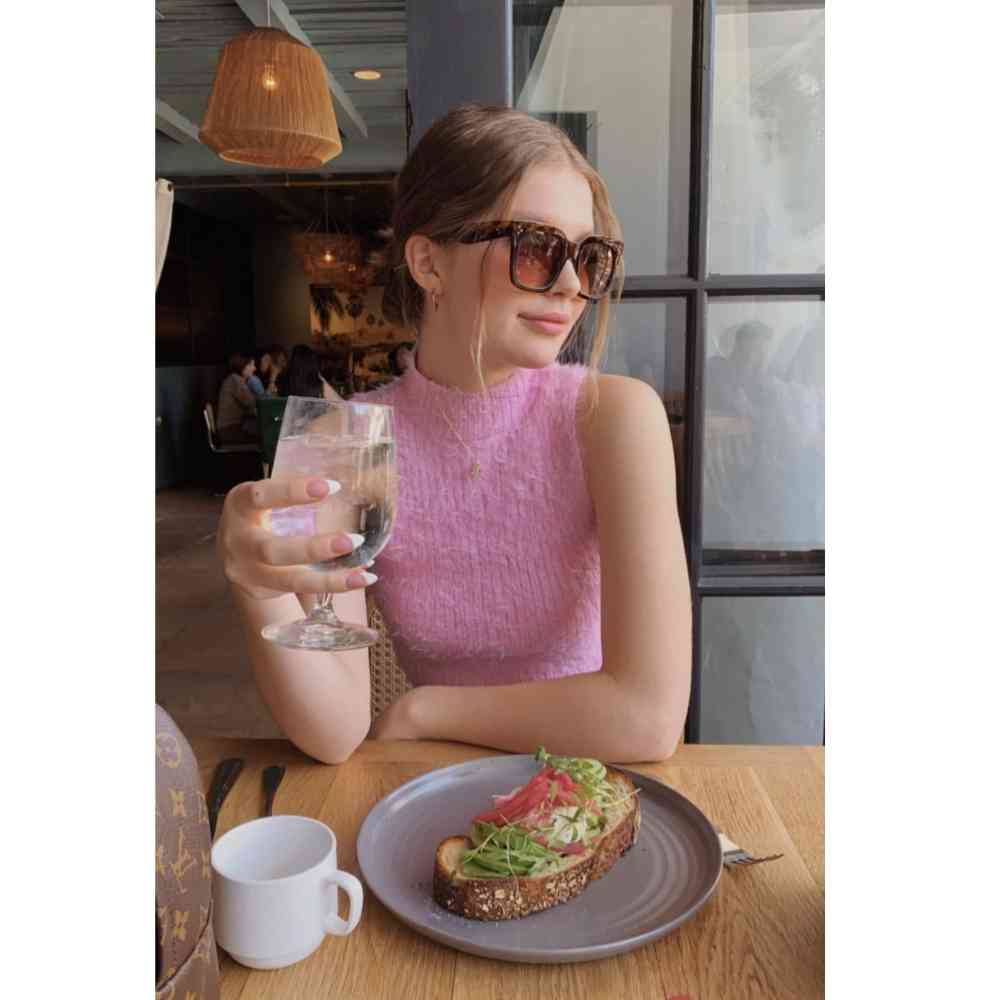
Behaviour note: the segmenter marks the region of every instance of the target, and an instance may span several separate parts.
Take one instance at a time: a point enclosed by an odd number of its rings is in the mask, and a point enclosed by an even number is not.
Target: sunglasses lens
[[[582,246],[578,262],[578,274],[582,293],[589,296],[601,296],[608,290],[614,273],[614,253],[608,245],[589,241]]]
[[[527,230],[520,235],[515,263],[515,272],[518,282],[527,289],[545,289],[557,274],[562,256],[563,243],[557,235],[539,230]]]

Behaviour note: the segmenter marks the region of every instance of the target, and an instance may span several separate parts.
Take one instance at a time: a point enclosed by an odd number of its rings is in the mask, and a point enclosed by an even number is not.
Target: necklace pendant
[[[480,466],[478,462],[473,462],[473,463],[469,471],[468,478],[471,480],[477,479],[480,473]]]

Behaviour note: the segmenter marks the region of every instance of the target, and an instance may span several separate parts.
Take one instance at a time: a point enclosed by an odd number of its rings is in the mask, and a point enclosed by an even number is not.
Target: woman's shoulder
[[[389,405],[398,392],[403,377],[399,377],[388,383],[373,389],[353,394],[349,399],[353,402],[360,402]]]
[[[579,435],[585,458],[589,462],[600,464],[633,449],[626,446],[628,441],[645,439],[647,435],[669,435],[669,425],[664,405],[658,393],[648,383],[633,377],[599,372],[596,377],[582,381],[577,411]]]

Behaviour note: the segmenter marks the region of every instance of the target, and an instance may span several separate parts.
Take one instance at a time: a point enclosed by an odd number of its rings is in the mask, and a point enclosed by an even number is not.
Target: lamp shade
[[[292,235],[292,245],[311,284],[330,286],[343,290],[353,290],[366,287],[374,279],[374,268],[363,261],[361,242],[359,238],[350,234],[319,232],[306,232]]]
[[[280,29],[257,28],[228,41],[221,51],[199,138],[223,159],[231,162],[270,167],[316,168],[343,151],[322,57],[314,50]]]

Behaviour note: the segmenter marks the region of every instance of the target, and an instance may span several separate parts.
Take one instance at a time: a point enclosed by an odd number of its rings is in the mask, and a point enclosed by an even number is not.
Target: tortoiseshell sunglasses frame
[[[509,222],[488,222],[478,225],[475,229],[459,238],[459,242],[471,244],[510,236],[509,273],[512,284],[521,290],[535,292],[545,292],[551,289],[558,280],[567,259],[572,259],[574,268],[579,279],[578,263],[582,248],[589,243],[605,244],[612,253],[612,268],[606,289],[599,295],[589,295],[580,290],[577,295],[589,301],[599,301],[609,293],[624,249],[624,242],[600,236],[589,236],[578,242],[573,242],[558,228],[534,222],[513,221]],[[528,231],[538,231],[559,237],[563,243],[558,265],[551,280],[542,287],[530,287],[519,282],[516,276],[516,264],[518,245],[522,236]]]

